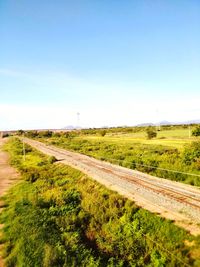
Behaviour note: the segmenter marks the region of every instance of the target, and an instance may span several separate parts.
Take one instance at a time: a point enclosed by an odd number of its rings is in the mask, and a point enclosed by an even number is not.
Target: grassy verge
[[[5,200],[7,206],[0,219],[4,224],[4,238],[0,241],[5,243],[5,255],[7,267],[18,266],[22,267],[37,266],[133,266],[200,266],[200,257],[199,253],[200,243],[199,237],[193,237],[184,230],[174,225],[171,221],[160,218],[143,209],[139,209],[134,203],[105,188],[87,177],[82,173],[70,167],[58,163],[27,146],[27,155],[25,163],[22,156],[22,145],[20,141],[12,138],[6,146],[7,151],[11,154],[11,162],[21,173],[23,180],[11,189]]]

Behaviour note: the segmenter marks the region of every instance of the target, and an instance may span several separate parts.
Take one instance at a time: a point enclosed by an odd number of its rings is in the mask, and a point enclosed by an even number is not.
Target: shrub
[[[200,125],[198,126],[192,131],[192,135],[195,136],[200,136]]]
[[[100,130],[100,134],[103,138],[106,134],[106,130],[102,130],[101,132]]]
[[[55,156],[50,156],[48,159],[48,163],[52,164],[56,162],[57,160]]]
[[[185,147],[183,154],[183,162],[188,165],[189,165],[193,162],[195,162],[199,160],[200,158],[200,141],[196,142],[193,142],[190,144],[186,146]]]
[[[147,139],[152,139],[156,137],[157,136],[157,132],[150,128],[149,127],[146,131],[147,137]]]
[[[24,178],[26,181],[30,181],[32,183],[36,181],[40,176],[40,172],[38,168],[32,167],[28,167],[30,168],[24,168],[23,170],[23,174]]]

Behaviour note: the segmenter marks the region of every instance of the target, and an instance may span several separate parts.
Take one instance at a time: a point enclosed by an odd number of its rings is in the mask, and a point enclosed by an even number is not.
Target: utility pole
[[[26,154],[25,147],[24,136],[24,132],[23,134],[23,159],[25,162],[26,158]]]

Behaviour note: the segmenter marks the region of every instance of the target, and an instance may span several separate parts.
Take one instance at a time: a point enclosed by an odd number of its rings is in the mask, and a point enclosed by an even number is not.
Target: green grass
[[[187,138],[185,139],[189,138],[189,130],[187,129],[176,129],[166,130],[162,130],[162,127],[160,131],[157,131],[157,138],[167,138],[171,139],[176,138],[180,139]],[[146,132],[144,129],[142,132],[142,130],[139,132],[132,133],[128,133],[122,134],[123,133],[118,133],[119,136],[123,135],[128,137],[144,139],[146,138]],[[111,133],[110,135],[115,135],[115,133]]]
[[[147,140],[145,131],[142,131],[134,133],[109,133],[103,137],[99,135],[91,135],[81,136],[86,140],[103,141],[111,143],[124,144],[130,145],[136,143],[152,145],[160,145],[174,147],[180,149],[182,149],[184,145],[196,140],[198,138],[192,137],[189,138],[189,130],[187,129],[176,129],[174,130],[162,130],[157,132],[157,136],[155,139],[151,140]]]
[[[79,171],[65,165],[50,162],[49,158],[27,146],[27,162],[23,163],[22,150],[22,145],[18,140],[11,140],[6,148],[11,155],[11,162],[21,173],[24,180],[10,191],[5,200],[7,206],[0,220],[5,224],[4,231],[4,238],[0,241],[5,243],[5,257],[7,266],[12,267],[53,266],[114,266],[147,266],[151,267],[160,266],[183,266],[185,262],[190,266],[198,266],[200,259],[199,251],[200,245],[200,237],[193,237],[184,230],[174,225],[171,221],[163,219],[143,209],[138,208],[133,202],[107,189],[89,178]]]
[[[147,140],[144,138],[136,138],[128,136],[117,136],[119,137],[107,136],[103,137],[97,136],[89,136],[85,137],[81,137],[80,139],[87,140],[102,142],[103,141],[104,142],[118,144],[118,145],[123,144],[131,145],[139,143],[139,144],[158,145],[167,146],[176,148],[181,149],[183,148],[185,144],[187,144],[191,143],[193,139],[185,140],[179,139],[181,140],[175,139],[177,140],[171,139],[167,139],[163,140],[159,139]]]

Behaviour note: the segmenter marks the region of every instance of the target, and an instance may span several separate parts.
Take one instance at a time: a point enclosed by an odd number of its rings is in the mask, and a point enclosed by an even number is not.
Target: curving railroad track
[[[174,221],[189,231],[193,234],[200,234],[200,189],[196,187],[156,177],[134,170],[132,170],[106,162],[101,161],[85,155],[69,151],[42,143],[31,139],[25,138],[24,141],[35,148],[46,154],[54,156],[63,163],[80,170],[99,182],[127,197],[135,201],[138,205],[151,211],[159,214]]]

